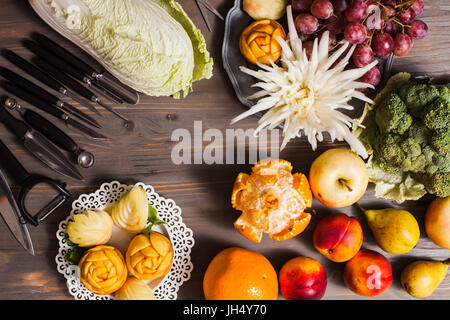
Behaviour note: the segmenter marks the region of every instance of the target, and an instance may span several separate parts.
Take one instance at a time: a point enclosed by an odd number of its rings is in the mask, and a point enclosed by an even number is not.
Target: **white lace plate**
[[[158,300],[176,300],[178,291],[181,285],[190,278],[193,267],[190,256],[191,250],[195,243],[192,230],[183,223],[181,215],[181,208],[171,199],[166,199],[157,194],[152,186],[138,183],[134,186],[141,186],[146,191],[150,204],[157,210],[159,219],[164,220],[167,224],[156,226],[151,230],[160,232],[169,238],[173,245],[174,253],[172,266],[168,274],[164,277],[148,283],[153,289],[154,294]],[[111,205],[119,199],[121,195],[131,189],[134,185],[126,185],[116,181],[108,183],[104,183],[95,193],[80,195],[78,199],[73,202],[70,215],[60,223],[56,235],[59,242],[59,249],[56,258],[57,269],[67,280],[68,292],[77,300],[107,300],[114,299],[114,295],[97,295],[88,290],[81,282],[78,276],[78,266],[66,261],[63,256],[72,249],[65,241],[65,236],[67,223],[72,220],[73,215],[89,210],[97,209],[101,210]],[[114,226],[113,234],[108,244],[116,247],[123,253],[128,243],[134,235]]]

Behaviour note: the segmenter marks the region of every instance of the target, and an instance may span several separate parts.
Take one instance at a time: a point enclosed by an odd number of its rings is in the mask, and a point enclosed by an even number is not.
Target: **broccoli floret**
[[[445,100],[439,97],[429,104],[424,108],[422,118],[426,127],[430,129],[435,130],[443,128],[448,128],[450,125],[450,104]]]
[[[443,129],[439,129],[435,131],[434,131],[430,138],[430,143],[434,150],[442,156],[446,157],[445,156],[449,157],[450,155],[450,131],[448,130]]]
[[[375,115],[375,120],[379,128],[382,133],[387,133],[391,132],[393,133],[402,134],[406,132],[409,128],[413,122],[413,118],[408,114],[406,105],[397,94],[392,93],[377,107]]]
[[[409,129],[408,133],[408,137],[412,139],[421,144],[427,144],[429,139],[430,133],[430,132],[427,128],[423,123],[422,121],[418,121],[414,123],[413,123]]]
[[[437,97],[439,96],[439,91],[435,86],[426,84],[414,84],[408,83],[403,86],[398,90],[398,94],[405,103],[410,113],[414,116],[418,118],[420,117],[423,108]]]
[[[422,155],[422,149],[420,143],[410,138],[406,138],[401,142],[400,146],[405,155],[404,159],[400,166],[403,171],[407,171],[418,172],[424,169],[426,165],[426,161],[425,156]]]
[[[446,197],[450,195],[450,173],[448,172],[439,172],[427,177],[423,182],[425,186],[425,187],[429,193],[435,194],[439,197]]]
[[[448,87],[444,86],[443,86],[439,88],[439,96],[446,101],[448,102],[446,103],[450,103],[450,89]]]
[[[405,160],[406,156],[401,146],[402,138],[400,135],[394,134],[386,134],[378,138],[377,142],[373,147],[381,166],[385,165],[393,167],[400,167]]]

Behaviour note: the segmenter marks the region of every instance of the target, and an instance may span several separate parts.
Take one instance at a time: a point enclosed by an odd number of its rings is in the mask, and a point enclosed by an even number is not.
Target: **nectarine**
[[[327,285],[327,280],[326,271],[320,263],[314,259],[307,257],[296,257],[286,262],[280,271],[279,278],[281,294],[288,300],[318,300],[322,298],[325,293]]]
[[[344,271],[344,280],[349,289],[350,289],[355,293],[362,296],[376,296],[384,292],[391,286],[393,279],[391,264],[383,255],[373,250],[363,249],[356,254],[351,260],[347,262]]]
[[[337,213],[328,216],[321,220],[317,225],[314,231],[313,238],[314,247],[327,258],[335,262],[344,262],[349,260],[360,250],[363,240],[363,233],[362,228],[359,222],[356,218],[350,217],[342,213]]]

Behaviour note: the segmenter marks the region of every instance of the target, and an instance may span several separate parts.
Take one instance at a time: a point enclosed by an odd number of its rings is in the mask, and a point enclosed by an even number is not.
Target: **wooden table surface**
[[[271,261],[278,272],[284,262],[295,256],[304,255],[317,259],[324,265],[328,275],[327,299],[362,299],[346,288],[342,278],[343,264],[331,263],[315,250],[312,244],[312,231],[318,220],[334,210],[324,208],[315,200],[313,206],[317,211],[306,231],[299,236],[283,242],[276,242],[265,236],[260,244],[252,244],[233,229],[233,222],[239,215],[231,206],[229,198],[234,180],[239,172],[249,172],[252,165],[174,165],[171,159],[171,149],[176,143],[171,140],[171,133],[178,128],[186,128],[192,132],[195,119],[203,121],[203,129],[216,128],[224,132],[226,128],[253,128],[258,120],[254,116],[231,127],[230,120],[245,110],[236,97],[222,65],[221,54],[224,24],[211,16],[214,31],[209,33],[193,0],[179,0],[181,4],[195,23],[204,33],[210,53],[215,60],[214,78],[194,83],[194,91],[186,99],[158,98],[142,96],[139,104],[134,106],[120,105],[116,109],[136,121],[136,130],[131,134],[119,129],[120,121],[111,114],[100,108],[104,118],[97,117],[105,128],[105,132],[115,136],[114,142],[97,143],[70,129],[64,129],[98,158],[95,167],[81,171],[87,180],[82,182],[63,178],[40,163],[1,125],[0,136],[29,171],[61,179],[67,182],[73,200],[83,193],[93,192],[104,182],[118,180],[124,183],[142,182],[153,185],[156,192],[165,197],[174,199],[183,211],[183,221],[194,231],[195,243],[192,253],[194,268],[191,279],[182,286],[178,294],[178,299],[203,299],[202,283],[203,275],[209,262],[220,250],[232,246],[239,246],[262,253]],[[73,299],[67,290],[64,277],[56,271],[55,256],[59,247],[55,235],[59,222],[70,213],[71,201],[38,227],[29,227],[36,253],[34,257],[25,252],[13,238],[4,223],[0,223],[0,299]],[[436,77],[447,77],[450,73],[450,4],[448,0],[426,0],[425,10],[421,17],[429,24],[430,31],[426,39],[418,41],[407,57],[395,60],[394,70],[408,71],[416,75],[427,74]],[[88,58],[81,50],[57,34],[38,17],[26,1],[0,0],[0,48],[9,48],[27,57],[31,55],[20,42],[34,31],[45,33],[81,57]],[[407,299],[411,298],[400,288],[399,277],[402,267],[416,259],[432,259],[443,260],[450,257],[450,251],[438,248],[427,238],[423,229],[423,216],[431,198],[426,198],[402,205],[417,217],[422,230],[419,245],[406,255],[395,256],[385,253],[376,245],[365,221],[356,208],[350,207],[338,210],[359,218],[364,230],[364,247],[376,250],[388,257],[393,267],[395,280],[390,289],[376,298],[383,299]],[[313,160],[326,149],[342,144],[322,144],[314,153],[303,138],[290,143],[279,156],[292,162],[295,171],[307,173]],[[372,184],[360,202],[363,206],[378,208],[397,205],[393,202],[376,200]],[[33,193],[27,205],[31,210],[36,209],[50,199],[48,188],[42,187]],[[443,282],[431,299],[450,299],[450,276]],[[234,0],[210,0],[225,17]],[[0,65],[16,69],[0,56]],[[19,186],[13,182],[13,191]],[[0,90],[0,97],[6,93]]]

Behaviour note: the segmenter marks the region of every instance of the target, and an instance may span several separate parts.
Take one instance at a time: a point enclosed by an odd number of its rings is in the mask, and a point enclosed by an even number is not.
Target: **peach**
[[[327,285],[327,278],[326,271],[320,263],[314,259],[307,257],[296,257],[286,262],[280,270],[279,278],[281,294],[288,300],[320,300],[325,293]]]
[[[429,238],[437,245],[443,248],[450,250],[450,196],[445,198],[437,198],[431,202],[427,210],[425,218],[425,226],[426,232]]]
[[[358,295],[371,297],[379,295],[388,289],[391,285],[393,280],[392,269],[390,262],[381,254],[373,250],[363,249],[356,254],[351,260],[347,262],[344,271],[344,280],[349,289]]]
[[[350,217],[343,213],[336,213],[328,216],[321,220],[317,225],[314,231],[313,238],[313,242],[316,249],[327,258],[335,262],[344,262],[350,260],[360,250],[363,240],[363,233],[362,228],[359,222],[356,218]]]

